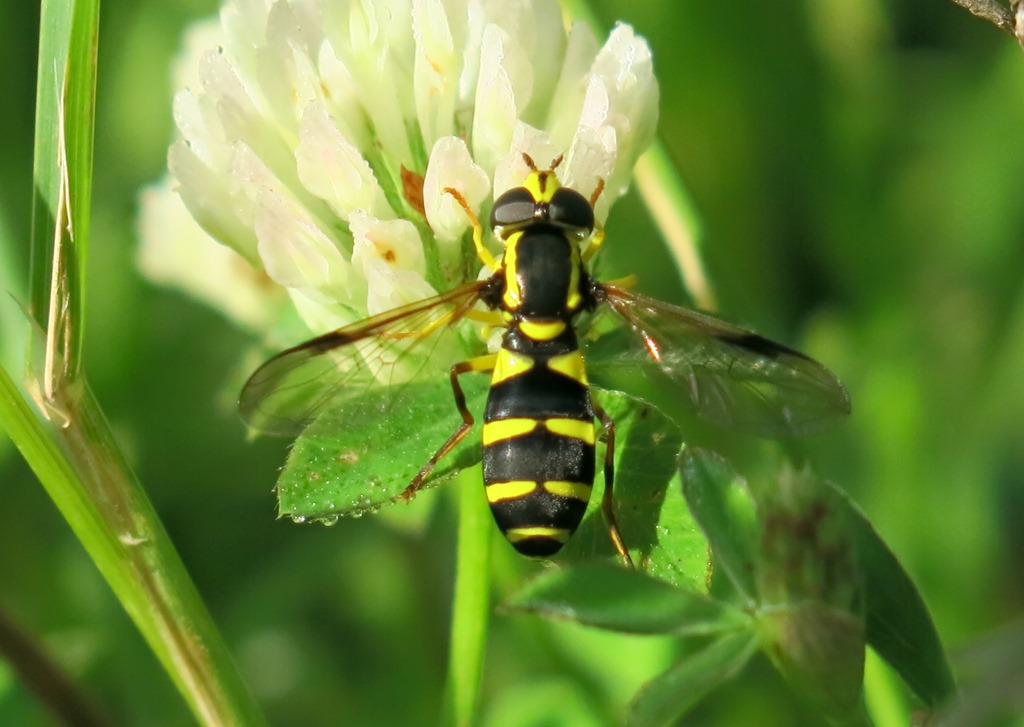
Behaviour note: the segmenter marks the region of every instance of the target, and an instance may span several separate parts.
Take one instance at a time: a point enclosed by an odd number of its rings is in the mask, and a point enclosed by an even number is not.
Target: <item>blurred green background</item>
[[[921,0],[741,3],[652,0],[594,5],[602,22],[630,21],[652,44],[662,90],[660,135],[704,219],[704,259],[722,311],[825,361],[847,383],[854,406],[849,425],[807,446],[817,471],[844,487],[866,512],[916,581],[967,684],[988,678],[976,645],[1024,614],[1024,187],[1024,54],[1010,37],[951,3]],[[252,341],[199,303],[141,280],[133,265],[138,191],[162,175],[172,129],[169,66],[184,26],[215,11],[213,0],[176,2],[107,0],[101,21],[92,257],[88,277],[86,367],[93,387],[259,701],[275,725],[433,724],[439,711],[446,660],[454,539],[451,492],[434,491],[400,513],[311,527],[276,520],[272,488],[286,445],[269,439],[247,444],[225,385]],[[190,725],[185,705],[10,442],[0,438],[0,607],[42,642],[121,724]],[[616,724],[631,693],[670,659],[675,645],[658,640],[617,637],[500,614],[493,621],[484,686],[486,725]],[[0,236],[17,242],[0,250],[0,286],[25,299],[38,8],[29,3],[0,3]],[[762,659],[699,708],[692,724],[816,724]],[[643,291],[677,302],[685,300],[656,232],[635,197],[618,204],[609,222],[608,270],[640,273]],[[0,725],[54,724],[0,662]],[[16,305],[0,303],[3,364],[21,372]],[[496,600],[534,569],[497,544]]]

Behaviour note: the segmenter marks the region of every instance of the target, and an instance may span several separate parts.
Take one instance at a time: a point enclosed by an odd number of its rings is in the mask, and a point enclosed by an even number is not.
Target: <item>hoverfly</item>
[[[717,318],[633,293],[623,284],[592,279],[587,266],[605,239],[603,229],[595,223],[593,207],[604,186],[600,183],[590,199],[561,183],[555,172],[561,156],[543,171],[524,153],[530,172],[523,185],[499,195],[490,214],[490,227],[504,249],[496,259],[483,244],[484,229],[466,201],[456,190],[448,189],[472,222],[474,250],[492,275],[327,333],[278,354],[259,368],[244,385],[239,406],[245,422],[264,433],[290,434],[328,408],[353,404],[371,384],[412,377],[429,351],[416,358],[416,345],[447,331],[464,319],[480,320],[504,330],[499,350],[451,365],[450,380],[462,424],[421,468],[399,497],[407,501],[422,487],[436,464],[468,434],[474,421],[459,381],[464,374],[490,372],[491,381],[483,416],[483,477],[486,494],[499,529],[519,552],[535,558],[555,555],[579,526],[589,501],[596,468],[597,420],[606,438],[602,508],[611,541],[627,565],[632,563],[613,514],[614,423],[593,399],[575,326],[579,315],[604,306],[632,331],[636,366],[660,372],[687,395],[700,417],[749,432],[768,436],[809,434],[849,414],[849,399],[843,386],[827,368],[802,353]]]

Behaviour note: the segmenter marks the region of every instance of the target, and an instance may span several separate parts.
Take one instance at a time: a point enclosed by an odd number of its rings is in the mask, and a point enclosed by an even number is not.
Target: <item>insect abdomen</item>
[[[499,354],[484,415],[483,470],[488,500],[499,528],[520,553],[534,557],[549,557],[558,551],[577,528],[585,512],[593,483],[595,467],[594,445],[596,433],[593,411],[581,355],[570,332],[559,340],[540,344],[511,329]]]

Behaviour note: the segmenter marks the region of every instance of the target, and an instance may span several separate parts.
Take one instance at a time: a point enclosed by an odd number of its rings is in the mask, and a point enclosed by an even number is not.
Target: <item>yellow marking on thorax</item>
[[[505,291],[502,299],[506,309],[515,311],[522,305],[522,295],[517,276],[517,260],[518,244],[522,236],[522,232],[518,231],[509,236],[506,242],[504,254],[502,261],[503,274],[505,279]]]
[[[506,500],[515,499],[531,493],[537,489],[537,483],[533,481],[510,481],[488,484],[485,489],[487,498],[489,503],[494,504]]]
[[[535,361],[531,357],[502,348],[498,352],[491,380],[492,385],[501,383],[516,376],[522,375],[534,367]]]
[[[567,529],[540,526],[536,527],[532,527],[512,528],[505,532],[506,538],[513,544],[522,540],[534,537],[544,537],[549,538],[561,543],[566,543],[573,532]]]
[[[482,438],[484,446],[488,446],[497,442],[522,436],[535,430],[538,425],[538,420],[527,418],[509,418],[487,422],[483,426]]]
[[[529,338],[535,341],[548,341],[553,340],[563,333],[566,328],[566,323],[560,320],[540,321],[524,318],[520,320],[519,327],[520,331]]]
[[[580,269],[582,265],[578,244],[574,241],[570,240],[572,250],[571,254],[572,258],[571,263],[572,267],[571,271],[569,287],[566,303],[567,310],[574,311],[579,308],[582,300],[580,289]]]
[[[536,202],[541,203],[550,202],[556,190],[560,188],[561,184],[556,174],[549,170],[531,172],[523,183],[523,187],[529,192]]]
[[[547,368],[582,384],[586,385],[589,383],[586,372],[584,360],[582,355],[579,350],[551,357],[546,364]],[[501,365],[500,354],[498,365]]]
[[[593,445],[595,441],[595,427],[592,421],[584,421],[575,419],[563,418],[550,418],[543,421],[545,427],[551,432],[558,435],[581,440],[590,445]]]
[[[551,494],[567,498],[575,499],[585,502],[589,501],[592,489],[590,485],[583,483],[564,481],[547,481],[543,483],[544,489]]]

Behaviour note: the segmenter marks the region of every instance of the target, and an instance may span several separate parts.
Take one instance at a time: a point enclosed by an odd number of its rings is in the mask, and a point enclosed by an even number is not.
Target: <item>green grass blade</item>
[[[99,0],[47,1],[42,2],[37,92],[34,180],[35,190],[30,255],[29,309],[36,322],[49,333],[47,360],[51,364],[59,356],[67,374],[74,378],[79,370],[81,357],[84,289],[84,262],[87,258],[91,198],[99,13]],[[54,375],[48,366],[47,378]]]
[[[80,369],[82,336],[84,260],[86,255],[91,198],[99,0],[45,1],[42,6],[37,105],[29,302],[33,337],[33,376],[29,385],[56,426],[48,426],[35,416],[5,370],[0,377],[1,422],[189,704],[199,723],[210,725],[261,725],[264,719],[246,691],[223,642],[150,503],[118,447]]]
[[[145,494],[131,474],[121,454],[111,440],[108,426],[88,389],[83,387],[76,397],[61,398],[70,424],[61,430],[64,449],[58,446],[41,420],[33,412],[5,370],[0,367],[0,425],[12,439],[189,704],[199,723],[206,725],[263,725],[262,716],[246,691],[223,642]]]

